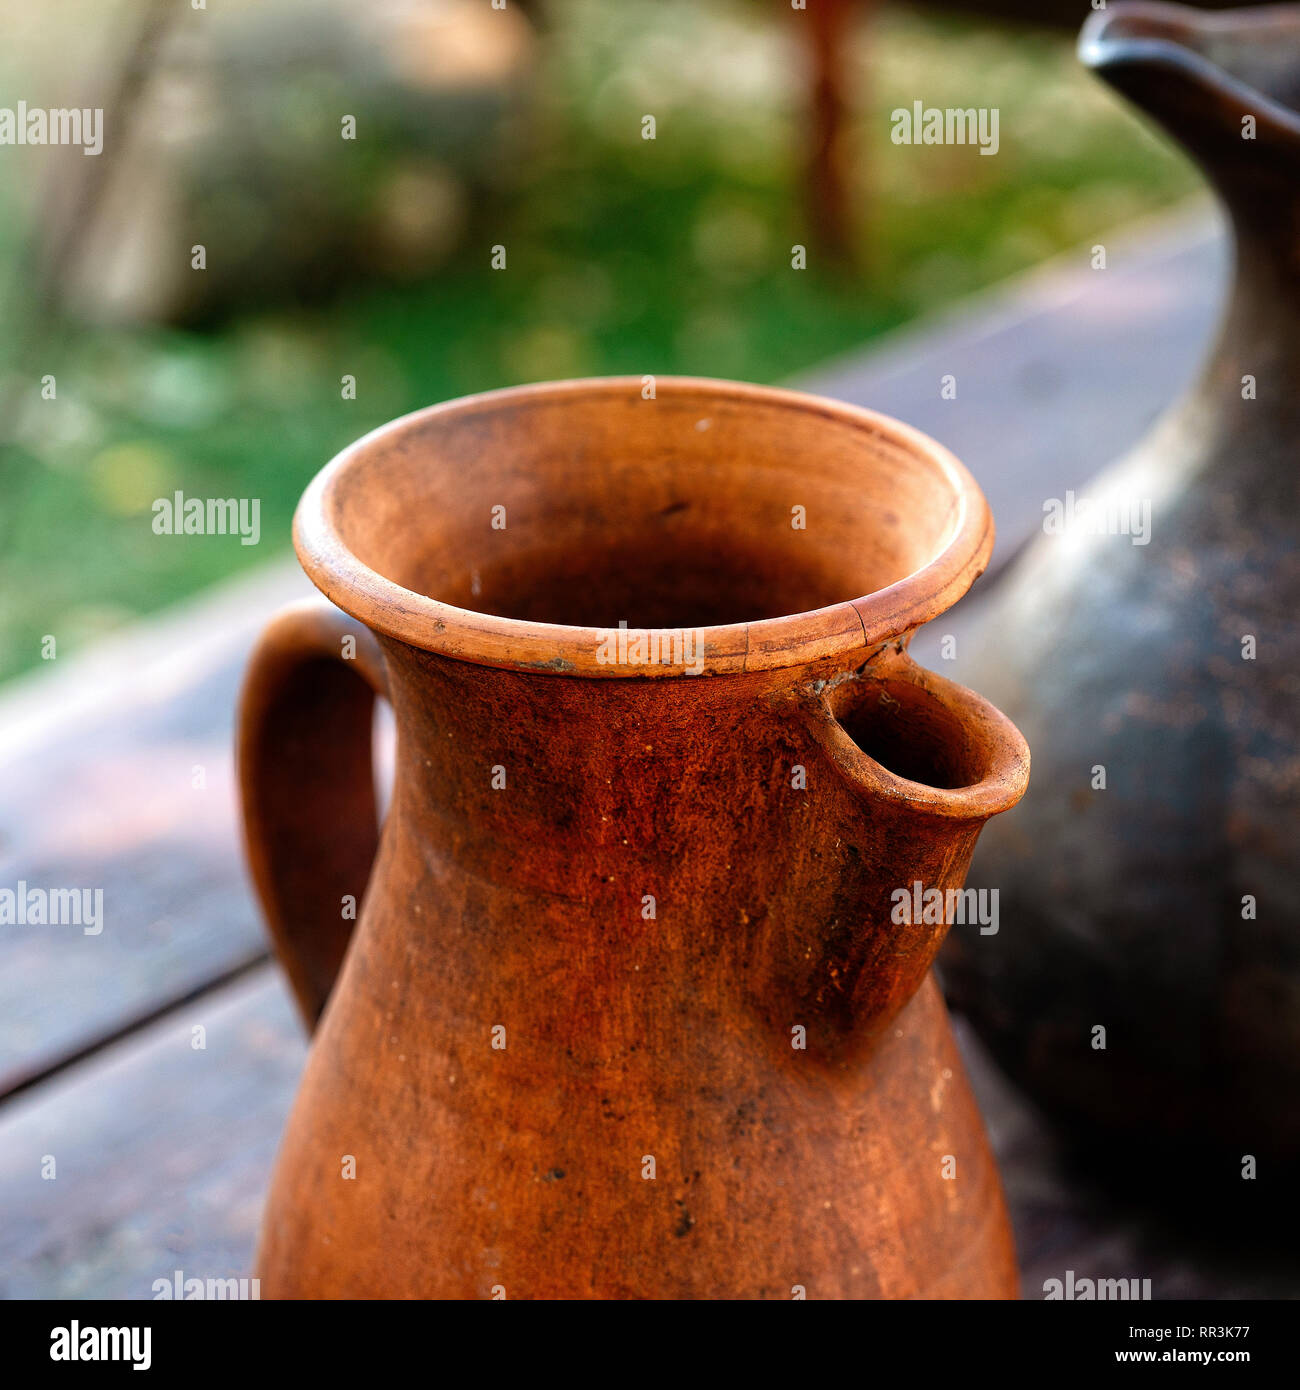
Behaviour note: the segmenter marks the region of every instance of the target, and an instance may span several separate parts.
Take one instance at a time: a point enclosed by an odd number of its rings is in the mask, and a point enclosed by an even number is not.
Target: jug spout
[[[1226,206],[1236,242],[1234,286],[1216,354],[1223,369],[1211,372],[1204,389],[1217,396],[1221,380],[1235,396],[1242,373],[1260,373],[1261,340],[1273,342],[1278,369],[1300,348],[1300,259],[1295,252],[1300,216],[1300,7],[1282,4],[1215,13],[1149,0],[1115,0],[1083,25],[1079,43],[1080,60],[1152,118],[1195,160]],[[1252,414],[1241,425],[1254,428]]]
[[[1116,0],[1084,23],[1079,40],[1079,59],[1155,120],[1200,164],[1239,220],[1253,213],[1277,220],[1282,211],[1277,199],[1292,207],[1300,157],[1300,9],[1279,4],[1218,13],[1154,0]]]
[[[832,897],[820,906],[826,921],[807,923],[817,942],[795,942],[786,962],[794,989],[824,1050],[841,1058],[879,1035],[920,988],[951,925],[979,932],[997,929],[996,894],[962,887],[972,851],[984,822],[1020,801],[1029,776],[1029,749],[1016,727],[988,702],[960,686],[917,666],[900,643],[861,670],[802,689],[803,717],[819,752],[817,772],[828,775],[820,833]]]

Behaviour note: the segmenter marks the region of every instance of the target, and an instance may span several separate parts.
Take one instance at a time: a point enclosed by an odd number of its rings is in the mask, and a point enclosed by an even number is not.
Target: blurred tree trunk
[[[852,101],[849,89],[849,51],[854,24],[873,0],[810,0],[804,19],[810,62],[810,133],[806,173],[807,196],[811,223],[817,247],[841,265],[855,259],[857,221],[851,204],[854,169],[861,152],[851,149]]]

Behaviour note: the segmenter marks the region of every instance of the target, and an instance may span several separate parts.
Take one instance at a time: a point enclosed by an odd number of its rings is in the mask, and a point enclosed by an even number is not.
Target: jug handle
[[[240,697],[237,739],[237,764],[246,855],[271,936],[309,1029],[314,1029],[340,969],[377,848],[378,828],[371,737],[374,695],[389,696],[383,653],[370,630],[323,600],[311,598],[280,613],[266,627],[252,653]],[[354,903],[351,917],[345,916],[345,898]]]

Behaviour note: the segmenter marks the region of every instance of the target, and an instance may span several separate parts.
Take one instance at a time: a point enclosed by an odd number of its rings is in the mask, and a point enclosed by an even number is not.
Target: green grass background
[[[60,653],[287,548],[292,509],[307,479],[343,445],[392,415],[460,394],[529,380],[593,373],[691,373],[776,382],[1178,198],[1197,184],[1188,166],[1077,66],[1069,38],[888,10],[861,30],[851,58],[860,97],[857,125],[861,265],[850,273],[821,262],[813,248],[808,271],[790,269],[790,246],[810,241],[798,171],[804,136],[802,52],[760,6],[686,0],[556,0],[518,162],[501,171],[462,248],[436,276],[415,285],[344,284],[328,304],[248,310],[207,332],[75,328],[53,361],[13,364],[30,382],[9,430],[0,496],[0,679],[38,663],[42,636],[56,635]],[[1002,150],[992,159],[963,148],[891,146],[889,111],[919,98],[930,106],[999,106]],[[261,498],[263,543],[245,548],[229,537],[155,537],[150,503],[181,488],[187,495]],[[29,194],[0,158],[0,255],[12,267],[22,236],[30,235]],[[58,402],[38,400],[42,372],[58,375]],[[23,54],[12,50],[0,62],[10,92]],[[509,270],[491,271],[488,247],[508,246]],[[657,140],[639,138],[642,112],[657,113]],[[340,399],[342,374],[357,376],[357,400]]]

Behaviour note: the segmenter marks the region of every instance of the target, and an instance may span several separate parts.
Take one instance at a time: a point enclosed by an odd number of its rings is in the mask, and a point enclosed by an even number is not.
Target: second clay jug
[[[1080,1138],[1108,1138],[1101,1151],[1124,1177],[1153,1177],[1162,1188],[1189,1169],[1181,1156],[1198,1147],[1220,1180],[1242,1191],[1241,1166],[1248,1157],[1300,1158],[1300,914],[1295,891],[1300,872],[1300,160],[1300,6],[1287,5],[1212,14],[1177,5],[1115,1],[1086,24],[1079,47],[1084,62],[1163,126],[1196,159],[1226,206],[1235,240],[1235,280],[1217,344],[1198,382],[1136,450],[1087,490],[1098,519],[1149,516],[1145,545],[1123,532],[1041,536],[1003,585],[971,671],[1027,731],[1038,769],[1021,818],[982,844],[976,875],[1001,890],[1002,928],[997,937],[955,939],[943,966],[951,997],[974,1019],[1008,1071]]]
[[[895,421],[806,395],[714,382],[660,379],[649,400],[639,379],[550,384],[474,397],[407,417],[361,440],[318,476],[299,507],[294,538],[305,569],[330,600],[293,609],[270,626],[252,661],[241,710],[240,761],[249,857],[279,954],[315,1036],[271,1184],[256,1272],[265,1297],[587,1298],[1008,1297],[1017,1292],[1014,1254],[997,1172],[930,967],[954,907],[980,826],[1020,799],[1029,765],[1016,729],[983,699],[916,666],[906,651],[913,630],[954,603],[986,565],[993,537],[987,505],[964,469],[939,446]],[[374,693],[393,704],[396,780],[379,836],[369,733]]]

